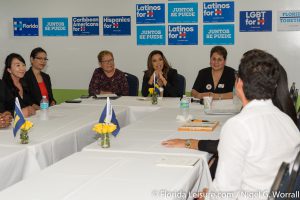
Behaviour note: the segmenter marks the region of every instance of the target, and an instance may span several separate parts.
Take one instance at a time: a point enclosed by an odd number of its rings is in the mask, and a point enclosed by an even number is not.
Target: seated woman
[[[112,52],[106,50],[102,51],[101,51],[98,55],[99,68],[96,68],[94,72],[91,80],[89,86],[89,95],[94,96],[92,95],[105,94],[116,94],[120,96],[128,96],[129,92],[129,89],[127,80],[124,73],[121,71],[115,68],[114,58]]]
[[[39,107],[42,96],[46,96],[49,102],[49,105],[53,106],[56,103],[53,97],[51,82],[50,76],[42,71],[45,67],[47,63],[48,59],[47,58],[47,54],[45,50],[39,47],[34,49],[33,49],[30,55],[30,61],[32,66],[30,68],[25,74],[24,79],[25,80],[29,90],[31,100],[32,100],[33,105],[36,109],[40,109]]]
[[[6,110],[5,105],[6,104],[5,100],[6,94],[5,92],[6,90],[3,83],[1,79],[0,80],[0,128],[4,128],[9,127],[12,121],[12,114],[8,111]]]
[[[221,46],[216,46],[211,49],[210,56],[210,67],[200,70],[197,77],[195,82],[191,93],[193,97],[201,99],[205,96],[213,96],[214,99],[229,99],[233,98],[233,93],[232,93],[235,81],[235,70],[232,68],[224,65],[226,64],[227,52],[225,48]]]
[[[35,114],[35,109],[30,105],[32,105],[32,101],[30,97],[26,83],[23,79],[24,75],[25,75],[26,69],[25,61],[21,55],[15,53],[11,53],[13,54],[8,55],[5,61],[5,66],[4,70],[3,77],[2,79],[6,87],[7,92],[7,96],[5,97],[7,102],[7,106],[6,107],[8,111],[13,112],[15,104],[15,98],[18,97],[23,114],[26,117],[28,117]]]
[[[166,97],[178,97],[179,95],[179,89],[177,77],[177,70],[172,68],[171,67],[162,52],[158,50],[154,50],[149,54],[147,64],[147,69],[144,74],[142,86],[142,95],[144,96],[148,96],[149,92],[149,88],[153,88],[154,86],[154,74],[156,75],[157,83],[159,87],[163,88],[163,96]]]

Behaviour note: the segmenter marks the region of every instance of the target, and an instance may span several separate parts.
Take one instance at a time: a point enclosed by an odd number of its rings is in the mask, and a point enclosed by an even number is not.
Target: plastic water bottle
[[[185,96],[187,95],[183,95],[183,96],[180,102],[180,107],[181,115],[183,116],[184,120],[188,120],[189,114],[189,99]]]
[[[47,98],[45,97],[47,96],[42,96],[42,99],[40,103],[40,119],[43,120],[47,120],[48,118],[48,114],[49,102]]]

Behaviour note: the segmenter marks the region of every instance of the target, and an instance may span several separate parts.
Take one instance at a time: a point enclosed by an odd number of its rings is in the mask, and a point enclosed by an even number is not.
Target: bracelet
[[[188,138],[185,142],[185,148],[186,148],[190,149],[191,147],[191,140],[189,139]]]

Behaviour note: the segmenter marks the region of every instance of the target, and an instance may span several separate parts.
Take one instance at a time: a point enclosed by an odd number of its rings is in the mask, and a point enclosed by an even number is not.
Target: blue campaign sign
[[[104,36],[115,35],[131,35],[131,17],[129,16],[104,16],[103,19],[103,34]]]
[[[204,25],[203,30],[203,41],[204,45],[233,45],[234,43],[234,25],[232,24],[223,24],[221,25]]]
[[[198,3],[169,3],[168,6],[168,22],[171,23],[197,23],[198,21]]]
[[[165,4],[137,4],[136,7],[136,24],[154,24],[165,23]]]
[[[168,44],[171,45],[197,45],[198,43],[198,25],[169,25],[168,28]]]
[[[72,17],[72,28],[73,36],[88,36],[99,35],[99,17],[97,16],[87,16],[83,17]]]
[[[137,45],[165,45],[165,26],[137,26]]]
[[[38,18],[13,18],[13,24],[14,36],[38,36],[39,34],[39,25]]]
[[[259,31],[263,32],[272,31],[272,11],[270,10],[264,10],[262,11],[240,11],[240,32],[255,32]]]
[[[66,17],[62,18],[44,18],[42,19],[43,29],[43,36],[68,36],[68,18]]]
[[[234,22],[234,3],[233,1],[229,1],[227,2],[204,2],[203,5],[203,22],[205,23],[224,22]]]

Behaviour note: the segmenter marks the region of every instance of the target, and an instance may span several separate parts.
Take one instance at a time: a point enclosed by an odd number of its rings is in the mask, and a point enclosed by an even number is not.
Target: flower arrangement
[[[158,93],[156,92],[157,88],[159,91],[159,87],[160,88],[158,84],[155,84],[153,88],[149,88],[149,91],[148,89],[150,96],[151,94],[151,100],[152,104],[156,104],[159,102],[157,101]]]
[[[110,147],[110,143],[109,134],[116,130],[117,126],[115,124],[111,123],[99,123],[95,125],[94,126],[92,130],[101,135],[101,140],[100,144],[102,148],[108,148]]]
[[[33,126],[33,123],[27,120],[26,120],[24,124],[20,127],[21,131],[20,136],[20,141],[21,139],[20,143],[23,144],[27,144],[29,143],[29,139],[28,132]]]

